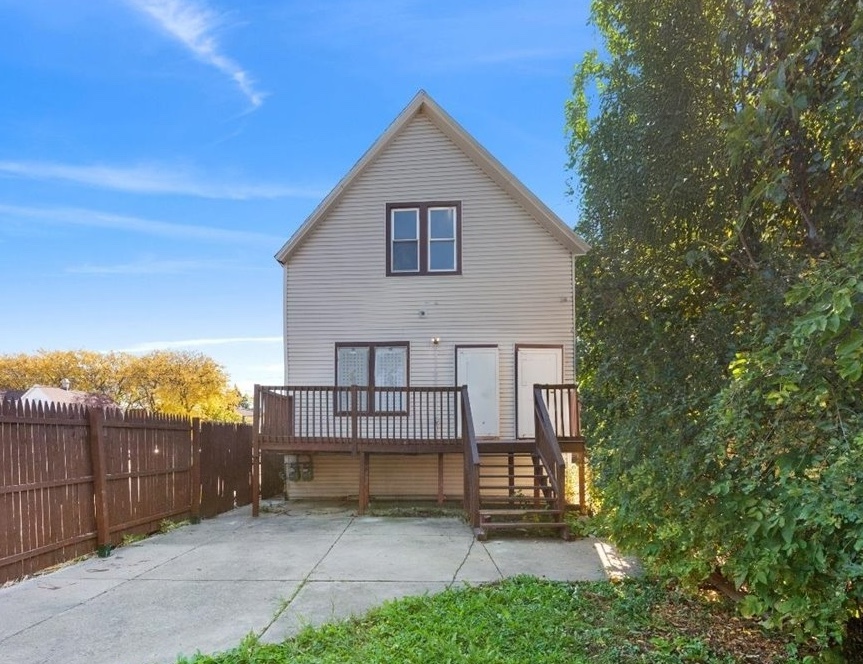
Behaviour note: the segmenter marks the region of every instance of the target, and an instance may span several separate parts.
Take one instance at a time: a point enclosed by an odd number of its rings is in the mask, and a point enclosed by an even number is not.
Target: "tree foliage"
[[[186,352],[154,351],[140,357],[126,353],[101,353],[84,350],[71,351],[40,351],[32,355],[24,354],[0,356],[0,386],[9,389],[27,389],[35,385],[59,386],[62,379],[69,379],[72,389],[104,394],[123,407],[212,420],[239,421],[236,410],[242,396],[236,388],[229,385],[228,378],[221,366],[212,359],[200,353]]]
[[[723,579],[743,592],[742,610],[820,640],[842,639],[842,626],[863,599],[863,189],[863,4],[855,0],[654,0],[594,0],[592,18],[604,37],[608,58],[589,54],[576,71],[574,95],[568,106],[571,165],[578,180],[582,210],[578,229],[595,247],[579,264],[581,381],[603,514],[619,542],[639,552],[650,565],[693,583]],[[591,117],[587,98],[596,89],[599,111]]]

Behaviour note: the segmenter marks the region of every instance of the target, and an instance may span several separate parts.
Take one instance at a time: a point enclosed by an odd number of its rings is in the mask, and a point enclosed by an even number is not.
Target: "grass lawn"
[[[301,631],[297,636],[281,644],[262,644],[250,635],[234,650],[214,655],[198,655],[179,661],[183,664],[422,663],[512,663],[539,662],[619,664],[630,662],[723,664],[740,662],[777,663],[803,662],[787,639],[763,634],[756,624],[737,618],[719,603],[695,599],[647,580],[570,583],[551,582],[523,576],[484,586],[455,588],[438,594],[391,601],[361,617]]]

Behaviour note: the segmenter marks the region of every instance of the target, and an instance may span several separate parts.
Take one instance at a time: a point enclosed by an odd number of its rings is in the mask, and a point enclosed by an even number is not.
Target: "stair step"
[[[516,473],[511,476],[517,479],[522,478],[538,478],[540,479],[548,477],[546,474],[522,474]],[[496,478],[494,479],[508,478],[512,475],[508,474],[510,473],[492,474],[481,472],[480,476],[483,478]]]
[[[546,496],[541,490],[537,496],[530,494],[530,495],[523,493],[521,495],[497,494],[480,494],[480,500],[482,503],[503,502],[528,503],[536,501],[556,501],[558,497],[552,496]]]
[[[507,500],[505,499],[497,500],[486,498],[481,501],[481,509],[503,509],[508,508],[521,510],[522,509],[543,509],[547,506],[553,505],[557,502],[556,498],[550,498],[540,497],[538,498],[526,498],[514,500]]]
[[[512,486],[508,484],[480,484],[479,488],[481,493],[484,491],[504,491],[513,490],[513,492],[520,492],[524,495],[520,497],[533,497],[532,495],[528,496],[528,493],[532,494],[537,489],[540,493],[551,490],[550,485],[520,485]]]
[[[477,447],[480,454],[488,454],[533,453],[536,451],[536,445],[534,440],[521,440],[519,441],[477,441]]]
[[[551,487],[551,484],[540,482],[518,482],[518,481],[511,483],[504,481],[498,481],[482,482],[481,480],[480,488],[495,488],[504,489],[511,488],[517,490],[530,490],[536,488],[546,489]]]
[[[556,521],[527,521],[505,522],[483,521],[481,527],[484,529],[539,529],[541,528],[568,529],[568,525],[564,522]]]
[[[481,460],[507,461],[511,458],[517,460],[526,460],[531,459],[536,455],[530,452],[483,452],[481,451],[479,455]]]
[[[481,517],[505,516],[540,515],[558,516],[563,513],[561,510],[539,509],[480,509],[479,513]]]

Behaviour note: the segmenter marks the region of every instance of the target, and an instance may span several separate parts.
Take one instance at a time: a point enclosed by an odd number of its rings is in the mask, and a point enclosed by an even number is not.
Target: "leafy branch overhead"
[[[582,387],[603,516],[620,543],[638,551],[653,567],[697,585],[710,580],[741,593],[743,611],[822,643],[841,640],[863,597],[863,322],[863,4],[846,0],[771,2],[767,0],[595,0],[591,16],[605,39],[607,58],[590,53],[576,70],[574,95],[567,107],[573,184],[581,196],[581,218],[577,228],[595,248],[577,267],[581,298],[579,325]]]

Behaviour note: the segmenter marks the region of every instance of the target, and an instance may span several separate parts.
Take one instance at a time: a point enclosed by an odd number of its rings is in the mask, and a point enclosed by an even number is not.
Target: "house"
[[[22,393],[19,400],[34,403],[40,402],[44,404],[71,405],[106,408],[119,408],[109,396],[99,393],[92,393],[71,389],[67,387],[55,387],[39,385],[35,385]]]
[[[467,432],[460,414],[460,386],[467,385],[474,437],[481,443],[535,440],[534,384],[575,385],[573,261],[589,246],[422,90],[311,214],[275,256],[283,267],[284,291],[285,387],[263,388],[266,404],[256,389],[257,433],[274,435],[269,448],[289,454],[288,492],[292,499],[358,495],[363,510],[364,491],[378,497],[455,497],[467,494],[463,445]],[[570,429],[574,388],[565,392],[567,403],[546,404],[551,416]],[[369,456],[346,444],[345,420],[353,420],[352,437],[380,440]],[[313,397],[297,386],[333,386]],[[385,448],[383,439],[402,442]],[[281,412],[281,432],[274,417]]]

